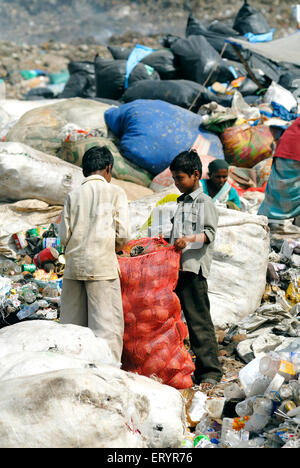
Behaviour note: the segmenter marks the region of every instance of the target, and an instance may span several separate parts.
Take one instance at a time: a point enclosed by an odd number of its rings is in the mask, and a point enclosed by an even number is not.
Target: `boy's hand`
[[[186,237],[183,237],[176,240],[174,245],[176,250],[182,250],[188,245],[189,241]]]
[[[208,239],[206,235],[207,234],[201,233],[197,234],[188,236],[184,236],[176,240],[174,244],[176,250],[183,250],[189,243],[198,242],[202,244],[202,246],[206,243],[208,243]]]

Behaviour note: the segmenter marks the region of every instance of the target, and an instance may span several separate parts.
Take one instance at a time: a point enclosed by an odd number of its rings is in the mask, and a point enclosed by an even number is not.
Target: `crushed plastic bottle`
[[[281,356],[275,353],[269,353],[269,355],[263,356],[260,361],[259,365],[259,369],[262,374],[272,379],[278,374],[282,376],[287,381],[295,378],[296,372],[295,368],[293,364],[292,360],[281,359]]]
[[[28,317],[29,317],[35,313],[39,310],[39,306],[38,302],[35,302],[35,303],[28,305],[27,305],[24,307],[16,314],[19,320],[22,320]]]
[[[251,397],[250,397],[236,404],[235,410],[238,416],[242,417],[249,416],[253,414],[253,404],[255,400],[258,397],[255,396]]]

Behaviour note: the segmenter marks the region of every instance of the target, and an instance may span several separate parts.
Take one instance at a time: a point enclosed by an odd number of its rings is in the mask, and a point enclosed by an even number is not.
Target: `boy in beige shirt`
[[[97,337],[104,338],[108,343],[117,362],[121,360],[123,341],[124,323],[118,262],[116,252],[128,242],[130,237],[128,207],[127,197],[123,189],[111,183],[111,173],[114,161],[110,151],[105,147],[92,147],[85,154],[82,161],[82,167],[85,178],[80,187],[69,193],[65,201],[60,229],[60,236],[61,242],[65,247],[66,264],[62,290],[60,323],[70,323],[91,328]]]

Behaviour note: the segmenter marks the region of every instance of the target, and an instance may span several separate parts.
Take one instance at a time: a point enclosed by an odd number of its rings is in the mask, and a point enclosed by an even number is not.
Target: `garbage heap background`
[[[86,147],[101,143],[111,148],[115,158],[114,181],[126,190],[131,208],[137,217],[139,228],[133,233],[136,240],[142,237],[153,221],[151,214],[165,196],[167,206],[174,205],[178,193],[171,182],[166,161],[163,170],[149,170],[149,161],[130,157],[130,149],[122,139],[127,133],[115,135],[107,122],[107,113],[143,99],[143,109],[162,101],[167,104],[170,118],[176,108],[200,119],[202,132],[185,145],[195,144],[205,168],[212,158],[225,158],[230,164],[230,183],[237,188],[242,200],[242,212],[234,215],[246,217],[244,223],[267,225],[267,220],[258,220],[257,211],[263,199],[277,138],[298,117],[299,82],[300,68],[289,64],[282,75],[271,61],[260,62],[254,72],[265,88],[261,91],[238,60],[224,61],[217,72],[212,66],[204,75],[204,62],[196,81],[191,80],[194,68],[184,70],[184,54],[179,62],[175,58],[176,46],[190,38],[165,35],[145,36],[129,33],[123,37],[112,37],[107,48],[91,40],[85,44],[66,44],[49,41],[40,46],[1,42],[0,77],[4,80],[7,99],[0,100],[0,163],[4,176],[0,185],[1,203],[0,260],[0,347],[2,399],[0,417],[5,426],[0,446],[82,446],[121,447],[300,448],[300,308],[300,229],[292,218],[272,225],[264,251],[265,263],[264,280],[258,285],[259,305],[242,317],[236,314],[216,328],[220,360],[224,368],[223,381],[206,395],[195,388],[176,389],[168,386],[156,376],[143,377],[119,370],[112,361],[108,349],[86,336],[87,331],[59,325],[60,299],[65,260],[57,229],[65,196],[81,179],[80,162]],[[79,442],[57,413],[55,396],[44,393],[43,399],[52,405],[48,415],[40,419],[38,431],[28,438],[23,431],[26,417],[36,424],[40,416],[37,408],[34,414],[22,396],[23,388],[33,389],[58,376],[74,384],[57,386],[56,395],[64,395],[66,416],[75,424],[75,416],[70,415],[70,400],[81,409],[86,401],[101,400],[106,393],[96,385],[95,374],[107,379],[111,402],[93,407],[96,427],[107,427],[99,438],[87,421],[87,412],[79,423],[83,429]],[[125,91],[126,60],[137,43],[162,51],[165,62],[155,67],[140,62],[140,75],[131,81]],[[257,137],[259,130],[263,135],[252,152],[245,155],[245,147],[235,135]],[[245,271],[258,268],[250,262],[253,247],[248,243],[248,259],[244,264]],[[117,387],[123,381],[122,411],[118,413]],[[196,15],[189,15],[187,26],[202,27]],[[231,239],[222,255],[227,262],[234,244]],[[164,81],[175,87],[173,93],[164,93]],[[8,428],[12,414],[15,418],[14,435]],[[201,40],[210,38],[208,20]],[[225,311],[234,309],[228,300],[222,303]],[[12,402],[16,395],[22,402],[16,409]],[[58,423],[63,435],[59,440],[55,434]],[[187,335],[183,342],[192,357]],[[162,410],[172,398],[172,410]],[[110,411],[120,419],[107,419]],[[121,423],[125,430],[113,432]],[[84,385],[89,385],[89,394],[84,394]],[[232,29],[232,21],[227,20],[227,27]],[[293,20],[286,14],[288,26]],[[156,87],[155,98],[149,94]],[[132,378],[139,390],[133,389]],[[134,405],[129,404],[134,394]]]

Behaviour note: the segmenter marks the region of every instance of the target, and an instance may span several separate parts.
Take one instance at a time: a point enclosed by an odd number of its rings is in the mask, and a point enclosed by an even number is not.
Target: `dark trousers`
[[[180,300],[182,309],[188,326],[191,347],[196,357],[194,376],[196,383],[206,382],[208,378],[220,382],[222,375],[222,369],[218,357],[218,349],[214,326],[211,318],[207,282],[201,274],[197,275],[191,272],[184,272],[180,271],[178,283],[175,291]]]

